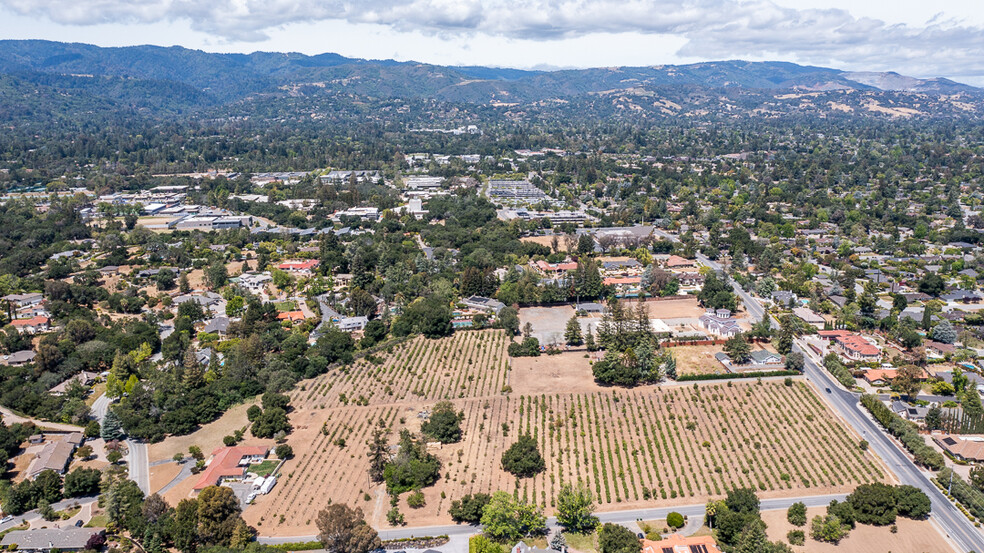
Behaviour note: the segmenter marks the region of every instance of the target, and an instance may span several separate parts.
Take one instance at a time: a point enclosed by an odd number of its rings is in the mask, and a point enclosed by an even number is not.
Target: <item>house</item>
[[[46,470],[51,470],[61,475],[66,472],[66,468],[75,450],[75,445],[65,440],[48,442],[35,457],[31,462],[27,470],[26,475],[28,479],[33,479]]]
[[[794,316],[795,316],[804,322],[818,329],[822,329],[826,322],[822,316],[807,308],[801,307],[797,307],[792,310]]]
[[[603,285],[613,287],[616,292],[616,297],[638,297],[640,293],[641,280],[641,276],[628,276],[626,277],[606,277],[603,281]]]
[[[741,330],[736,319],[732,318],[730,310],[724,309],[713,310],[709,309],[699,318],[700,326],[712,333],[724,337],[730,337],[739,334]]]
[[[665,262],[665,266],[669,269],[691,269],[696,267],[696,262],[693,260],[689,260],[676,255],[670,255]]]
[[[577,269],[577,262],[551,263],[541,260],[535,262],[534,266],[543,274],[547,275],[564,273],[568,271],[572,271]]]
[[[279,264],[277,268],[286,272],[304,275],[310,275],[319,264],[319,260],[294,260],[292,261],[287,261]]]
[[[71,388],[74,382],[83,387],[91,386],[96,380],[99,374],[87,371],[83,371],[68,378],[49,390],[50,395],[59,396],[66,394]]]
[[[975,291],[963,290],[954,290],[954,291],[944,294],[940,297],[945,301],[950,302],[957,302],[967,304],[979,304],[984,298],[980,294]]]
[[[941,359],[946,357],[955,353],[957,348],[951,344],[947,344],[930,340],[926,340],[923,345],[928,359]]]
[[[338,329],[344,332],[350,332],[362,330],[368,325],[368,318],[364,316],[360,316],[356,317],[343,317],[336,322]]]
[[[220,337],[225,335],[228,331],[231,321],[228,317],[215,317],[203,327],[202,331],[206,333],[211,333],[218,334]]]
[[[606,273],[620,273],[627,274],[630,272],[637,273],[642,269],[642,265],[635,259],[619,259],[603,261],[602,268]]]
[[[843,357],[849,361],[876,362],[881,360],[882,353],[880,348],[874,344],[872,340],[850,331],[844,330],[822,330],[817,333],[820,337],[834,342],[838,346]]]
[[[561,553],[554,549],[546,549],[540,548],[536,546],[530,546],[521,541],[514,546],[513,546],[510,553]]]
[[[297,322],[303,322],[306,318],[303,311],[296,310],[298,311],[287,311],[278,313],[277,319],[282,321]]]
[[[671,534],[670,536],[658,541],[642,539],[642,553],[722,553],[714,540],[711,536],[695,536],[685,537],[680,534]]]
[[[497,300],[480,296],[471,296],[462,300],[463,304],[473,309],[490,312],[491,312],[497,315],[507,306],[505,304]]]
[[[252,294],[258,294],[264,290],[268,284],[272,283],[272,276],[267,272],[260,273],[249,273],[239,276],[238,281],[239,286]]]
[[[928,413],[929,407],[916,406],[907,404],[900,401],[893,401],[890,408],[894,413],[907,420],[916,422],[924,420],[927,413]]]
[[[20,551],[36,552],[67,551],[81,551],[87,549],[87,545],[94,536],[104,534],[105,528],[86,528],[71,526],[67,526],[63,528],[39,528],[27,530],[14,530],[5,534],[0,544],[4,549],[16,549]]]
[[[797,301],[797,295],[791,291],[781,290],[776,290],[771,293],[771,300],[773,304],[785,307]]]
[[[47,332],[50,328],[50,319],[45,316],[37,316],[25,319],[15,319],[10,323],[20,334],[35,334],[43,332]]]
[[[933,441],[953,457],[960,460],[972,462],[980,462],[984,461],[984,438],[978,437],[965,437],[946,434],[933,435]]]
[[[763,349],[764,350],[757,350],[750,353],[751,364],[758,365],[778,365],[783,363],[783,358],[780,354],[768,351]]]
[[[683,272],[681,273],[676,273],[675,276],[682,287],[698,287],[703,285],[706,277],[698,272]]]
[[[40,304],[43,300],[43,295],[40,293],[27,293],[25,294],[11,294],[1,297],[0,299],[8,302],[16,309],[27,307]]]
[[[36,356],[36,353],[32,350],[23,350],[11,354],[6,357],[5,361],[8,366],[22,366],[32,362]]]
[[[262,446],[236,446],[234,447],[225,447],[214,450],[210,461],[193,488],[194,492],[198,492],[207,487],[221,484],[226,481],[239,482],[244,479],[250,464],[261,462],[268,456],[269,448]]]
[[[183,303],[190,301],[194,301],[204,308],[208,309],[218,305],[222,298],[218,293],[207,292],[202,295],[180,295],[174,298],[173,305],[178,306]]]
[[[877,369],[869,369],[865,371],[863,377],[869,384],[878,386],[883,385],[888,385],[897,375],[897,369],[891,368],[879,368]]]

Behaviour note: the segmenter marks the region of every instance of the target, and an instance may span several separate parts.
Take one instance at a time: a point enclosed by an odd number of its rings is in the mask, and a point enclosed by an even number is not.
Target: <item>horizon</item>
[[[930,6],[912,1],[875,0],[859,5],[843,0],[822,3],[817,0],[700,0],[642,0],[614,7],[606,0],[586,0],[576,3],[546,3],[536,0],[517,7],[501,1],[480,3],[468,0],[375,1],[371,6],[357,6],[343,0],[333,10],[315,0],[283,0],[271,8],[249,1],[232,3],[224,1],[196,9],[155,0],[135,6],[110,0],[53,0],[42,5],[15,0],[0,0],[0,37],[16,40],[40,39],[115,47],[143,45],[178,46],[211,53],[292,52],[309,55],[330,52],[357,59],[407,61],[443,66],[475,66],[540,71],[610,67],[644,67],[733,60],[756,62],[777,61],[854,71],[892,72],[919,78],[941,77],[976,86],[984,86],[984,13],[956,0],[942,0]]]

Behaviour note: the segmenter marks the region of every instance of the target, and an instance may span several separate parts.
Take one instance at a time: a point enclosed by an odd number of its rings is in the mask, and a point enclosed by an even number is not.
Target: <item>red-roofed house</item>
[[[28,319],[15,319],[10,323],[19,333],[33,334],[41,332],[47,332],[50,328],[50,321],[48,317],[40,316],[36,316]]]
[[[699,536],[685,537],[680,534],[673,534],[660,541],[655,541],[642,539],[642,553],[721,553],[714,539],[710,536]]]
[[[868,339],[856,333],[845,330],[821,330],[817,334],[823,338],[834,341],[839,348],[843,357],[852,361],[875,362],[880,361],[882,356],[882,350]]]
[[[677,269],[692,268],[696,267],[695,261],[686,259],[682,257],[675,255],[670,255],[666,261],[666,267],[670,269]]]
[[[279,320],[287,320],[291,322],[299,322],[304,321],[306,317],[302,311],[286,311],[278,313],[277,318]]]
[[[577,270],[577,262],[551,263],[541,260],[535,263],[536,268],[543,274],[554,274],[563,273],[569,271]]]
[[[287,261],[279,264],[277,268],[284,271],[301,274],[311,274],[314,268],[319,265],[319,260],[295,260],[291,261]]]
[[[263,446],[237,446],[219,448],[212,452],[212,458],[192,490],[196,492],[213,485],[220,485],[226,481],[241,481],[246,475],[249,464],[263,461],[267,456],[269,449]]]

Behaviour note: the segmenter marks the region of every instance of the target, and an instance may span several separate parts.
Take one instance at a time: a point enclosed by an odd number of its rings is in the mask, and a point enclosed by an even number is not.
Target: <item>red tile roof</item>
[[[26,326],[38,326],[42,324],[49,324],[49,318],[44,316],[36,316],[28,319],[18,319],[12,320],[10,324],[15,327]]]
[[[244,457],[255,456],[264,456],[269,452],[268,448],[261,446],[238,446],[219,448],[212,452],[213,457],[207,468],[202,473],[193,490],[200,490],[213,485],[217,485],[221,477],[242,477],[245,468],[238,465]]]
[[[302,311],[287,311],[278,313],[277,318],[279,320],[288,320],[294,322],[298,321],[302,321],[306,319]]]
[[[310,270],[319,265],[319,260],[305,260],[303,261],[287,261],[279,264],[278,269],[291,271]]]

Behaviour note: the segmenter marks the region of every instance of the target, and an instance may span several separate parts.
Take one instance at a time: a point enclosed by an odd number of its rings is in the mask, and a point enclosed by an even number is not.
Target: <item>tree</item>
[[[98,495],[100,491],[100,482],[102,478],[102,474],[98,469],[90,468],[77,468],[66,475],[64,479],[64,492],[67,497],[81,497],[93,495]]]
[[[502,465],[503,469],[520,478],[533,476],[545,469],[545,463],[538,449],[536,441],[530,435],[525,434],[518,437],[516,442],[509,447],[504,453],[502,457]]]
[[[195,553],[198,545],[198,507],[196,499],[183,499],[178,504],[175,510],[173,521],[172,540],[176,548],[185,553]]]
[[[105,508],[109,520],[132,532],[140,529],[143,519],[141,508],[145,496],[134,481],[127,479],[119,479],[111,484],[105,495]]]
[[[898,369],[896,376],[892,381],[892,388],[902,395],[912,399],[916,397],[921,387],[920,383],[923,377],[923,370],[913,365],[907,365]]]
[[[743,365],[748,363],[751,358],[751,349],[750,345],[745,339],[743,335],[740,333],[729,338],[723,346],[724,350],[736,365]]]
[[[203,489],[199,494],[197,499],[198,511],[198,535],[203,544],[227,546],[232,537],[241,513],[238,499],[231,488],[220,486],[210,486]]]
[[[580,484],[576,487],[566,483],[561,489],[558,495],[556,505],[556,515],[558,523],[564,527],[565,531],[581,534],[591,533],[599,523],[598,518],[592,515],[594,508],[592,492],[586,487]]]
[[[433,455],[428,453],[423,443],[415,439],[408,431],[404,430],[401,435],[398,453],[394,459],[386,464],[383,473],[390,495],[397,494],[416,489],[420,489],[434,484],[440,477],[441,462]]]
[[[456,443],[461,440],[462,432],[460,425],[464,417],[464,412],[458,412],[450,401],[441,401],[435,405],[428,420],[421,425],[421,431],[426,435],[444,444]]]
[[[931,272],[927,272],[920,280],[918,284],[919,291],[934,297],[939,297],[945,289],[945,283],[939,274]]]
[[[204,455],[200,447],[196,445],[190,445],[189,448],[189,454],[197,461],[204,461]]]
[[[786,355],[785,366],[786,369],[803,373],[805,366],[805,359],[803,354],[799,352],[792,352]]]
[[[494,542],[485,536],[480,534],[469,537],[469,553],[506,553],[506,551],[502,545]]]
[[[94,452],[92,446],[88,445],[83,445],[76,450],[75,454],[76,458],[82,460],[86,460],[92,456]]]
[[[455,522],[463,522],[473,524],[479,523],[486,505],[490,502],[492,496],[482,493],[464,495],[460,500],[453,500],[449,510],[449,514]]]
[[[575,346],[580,346],[583,342],[582,331],[576,314],[568,320],[565,331],[565,340],[568,345]]]
[[[642,548],[641,541],[632,532],[623,526],[610,523],[606,523],[600,528],[598,535],[600,553],[639,553]]]
[[[770,542],[766,536],[764,523],[758,518],[754,518],[742,530],[736,538],[734,546],[730,551],[733,553],[791,553],[791,549],[787,545],[777,542]]]
[[[114,410],[109,409],[103,419],[100,432],[100,436],[106,441],[119,440],[125,436],[123,429],[122,422]]]
[[[896,492],[892,486],[880,483],[873,483],[860,485],[847,497],[847,501],[853,509],[856,521],[863,524],[880,525],[886,525],[894,523],[897,515]]]
[[[293,450],[291,446],[287,444],[279,444],[275,449],[275,453],[279,460],[280,459],[285,460],[293,458],[294,454]]]
[[[589,255],[594,252],[595,243],[593,237],[586,233],[584,233],[579,236],[577,244],[577,253],[580,255]]]
[[[931,500],[922,490],[910,485],[901,485],[896,487],[896,495],[898,515],[908,518],[917,519],[924,519],[929,516],[931,509]]]
[[[807,510],[805,504],[801,502],[796,502],[791,505],[787,511],[787,519],[789,523],[798,526],[804,526],[807,521]]]
[[[932,339],[938,342],[946,344],[953,344],[957,339],[957,333],[953,326],[949,321],[944,319],[932,329],[931,336]]]
[[[502,542],[519,540],[525,537],[546,533],[546,519],[538,505],[517,501],[509,493],[498,491],[493,493],[488,503],[485,507],[480,521],[483,527],[484,534],[491,539]]]
[[[725,500],[725,506],[732,511],[741,514],[759,514],[760,502],[752,488],[735,488],[728,491]]]
[[[381,547],[382,543],[376,531],[367,524],[361,507],[353,509],[343,504],[333,504],[320,511],[317,516],[316,523],[319,531],[318,538],[329,553],[367,553]]]
[[[500,328],[505,329],[510,337],[515,336],[518,332],[520,327],[520,323],[517,310],[513,307],[507,306],[500,311],[496,324]]]
[[[370,460],[369,477],[374,482],[382,482],[384,479],[384,473],[385,467],[389,459],[388,450],[388,443],[386,439],[386,432],[381,428],[376,428],[373,433],[373,437],[370,446],[368,456]]]
[[[824,542],[836,544],[849,534],[849,526],[843,524],[837,516],[828,514],[824,516],[817,515],[812,519],[810,535],[814,540]]]
[[[378,308],[375,298],[370,294],[361,288],[355,287],[349,293],[349,307],[356,316],[363,316],[370,317],[374,316]]]
[[[943,426],[942,411],[940,407],[935,405],[927,411],[924,421],[925,426],[929,430],[940,430]]]
[[[229,276],[224,262],[217,260],[206,268],[204,272],[205,281],[210,288],[214,290],[226,285],[228,281]]]
[[[44,500],[50,503],[55,503],[59,501],[63,498],[62,487],[62,479],[60,475],[51,469],[43,471],[35,477],[33,484],[33,495],[40,500]]]

